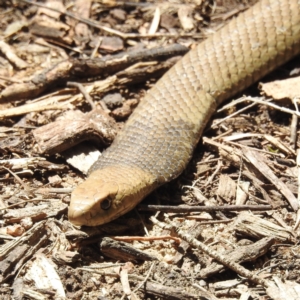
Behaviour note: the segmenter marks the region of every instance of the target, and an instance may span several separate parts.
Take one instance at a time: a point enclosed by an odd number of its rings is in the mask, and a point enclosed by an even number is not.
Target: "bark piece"
[[[153,34],[157,32],[159,25],[160,21],[161,11],[158,5],[155,10],[154,14],[150,27],[148,31],[148,34]]]
[[[80,260],[81,258],[78,252],[70,251],[66,251],[60,250],[53,254],[53,261],[60,265],[65,265],[74,263]]]
[[[112,9],[110,12],[110,13],[112,16],[112,17],[121,21],[125,21],[126,19],[126,15],[127,17],[126,11],[122,9],[116,8],[117,9]]]
[[[0,252],[0,281],[1,283],[13,276],[14,276],[27,260],[33,256],[41,247],[45,245],[48,240],[48,236],[45,224],[45,222],[40,222],[28,231],[21,237],[7,243],[1,247]]]
[[[112,113],[112,116],[117,120],[123,120],[130,116],[130,115],[132,112],[132,108],[125,102],[123,106],[115,109]]]
[[[32,207],[28,207],[19,209],[15,209],[7,210],[7,212],[3,217],[6,223],[19,223],[22,219],[30,217],[33,221],[39,221],[47,218],[56,216],[64,212],[67,208],[67,204],[65,204],[60,201],[52,201],[48,203]]]
[[[34,35],[45,38],[46,39],[54,40],[64,44],[70,45],[72,42],[72,40],[69,35],[70,28],[71,27],[63,23],[44,16],[40,16],[35,18],[30,27],[30,32]]]
[[[288,201],[293,209],[293,210],[297,210],[299,206],[298,202],[296,198],[286,185],[277,177],[271,169],[264,161],[263,157],[257,151],[253,151],[247,148],[243,148],[243,153],[245,156],[258,171],[273,184]]]
[[[102,41],[99,48],[106,51],[110,53],[119,51],[123,50],[124,46],[123,41],[121,38],[117,37],[104,37],[102,40]]]
[[[100,245],[100,249],[104,255],[114,259],[123,261],[134,260],[150,261],[157,260],[157,258],[146,253],[136,249],[133,247],[128,243],[127,243],[116,241],[110,238],[106,237],[102,241]]]
[[[227,202],[231,202],[235,199],[236,195],[236,185],[235,181],[231,179],[228,175],[221,174],[218,189],[217,194],[223,199]]]
[[[240,185],[237,186],[236,199],[236,205],[244,205],[246,202],[248,198],[249,192],[250,182],[240,182]]]
[[[101,145],[109,145],[113,140],[117,132],[116,128],[116,124],[114,120],[101,110],[97,109],[85,114],[77,112],[73,118],[76,120],[70,121],[70,117],[65,120],[60,120],[46,125],[36,129],[33,132],[34,137],[38,145],[38,152],[44,154],[52,154],[59,153],[85,140],[91,140],[96,142]]]
[[[0,166],[6,166],[10,168],[10,170],[15,171],[33,170],[36,169],[39,164],[45,162],[45,158],[39,157],[26,157],[22,158],[17,158],[5,160],[1,160],[0,162]]]
[[[208,300],[217,299],[215,298],[211,298],[212,295],[209,292],[199,291],[198,295],[194,295],[190,293],[185,292],[182,288],[170,287],[157,283],[150,282],[146,282],[144,286],[144,291],[147,293],[157,296],[162,299],[182,300],[201,299]]]
[[[123,102],[123,99],[121,94],[119,93],[111,93],[103,97],[102,101],[104,102],[109,109],[114,109],[118,107],[122,106]]]
[[[169,14],[162,14],[160,22],[160,26],[167,29],[173,28],[178,24],[178,20],[171,15]]]
[[[241,212],[237,218],[234,225],[236,232],[245,236],[249,236],[253,238],[258,239],[265,237],[274,237],[276,241],[281,241],[285,242],[294,240],[296,235],[292,230],[289,230],[252,214],[247,212]]]
[[[278,300],[286,299],[291,300],[296,300],[300,299],[300,285],[296,282],[286,280],[283,282],[280,278],[276,277],[274,277],[274,284],[267,288],[266,292],[271,299]]]
[[[189,31],[193,29],[194,28],[193,19],[191,16],[192,11],[192,7],[191,7],[187,5],[182,5],[178,10],[178,15],[181,25],[182,26],[184,30]]]
[[[255,243],[248,245],[238,247],[232,250],[227,251],[222,255],[227,256],[228,259],[238,263],[249,261],[252,261],[265,254],[269,249],[274,242],[273,237],[265,237]],[[206,278],[214,274],[222,272],[226,268],[222,265],[217,263],[218,262],[213,262],[211,265],[200,271],[200,278]]]
[[[262,194],[264,199],[274,208],[272,209],[276,209],[278,205],[273,201],[267,192],[262,186],[263,186],[263,182],[262,182],[254,175],[248,171],[243,171],[242,174],[246,177],[252,181],[252,183],[257,190]]]
[[[61,15],[66,11],[64,4],[60,1],[46,1],[46,7],[39,7],[37,14],[33,18],[30,24],[29,28],[32,34],[46,38],[64,44],[72,44],[72,28],[67,24],[60,19]],[[51,9],[47,9],[48,6]]]
[[[101,152],[95,147],[91,145],[85,145],[84,143],[78,144],[80,145],[75,146],[68,150],[64,151],[63,155],[66,159],[67,163],[77,169],[82,173],[86,175],[87,175],[89,170],[94,163],[98,160],[101,155]]]
[[[298,76],[299,77],[284,79],[286,80],[277,80],[272,82],[266,83],[260,83],[260,85],[259,86],[263,93],[269,97],[271,97],[275,100],[290,99],[291,101],[295,98],[299,98],[300,92],[300,77]]]
[[[24,293],[24,282],[23,278],[17,277],[13,282],[12,287],[13,291],[12,296],[14,300],[23,300],[24,298],[23,291]]]
[[[91,0],[76,0],[75,3],[77,14],[79,16],[86,19],[90,18],[91,6]],[[82,39],[88,39],[90,34],[89,29],[87,24],[79,23],[75,26],[75,32],[78,37],[82,37]]]
[[[242,284],[242,281],[238,279],[232,279],[230,280],[220,281],[213,284],[213,286],[215,293],[214,293],[218,298],[216,299],[221,299],[225,296],[225,299],[232,299],[231,296],[234,299],[245,300],[249,300],[251,295],[253,298],[253,295],[249,293],[249,289],[250,290],[248,286],[244,284]]]
[[[21,59],[17,56],[12,48],[7,44],[3,41],[0,41],[0,50],[11,63],[19,69],[24,69],[28,67],[27,63]]]
[[[171,46],[162,48],[162,47],[151,49],[123,53],[108,57],[89,59],[73,59],[65,60],[42,72],[39,72],[34,75],[32,79],[22,83],[16,83],[9,86],[2,91],[0,97],[0,101],[12,101],[20,99],[31,99],[38,96],[46,90],[53,86],[61,86],[75,78],[82,77],[84,78],[97,76],[106,77],[129,67],[142,61],[162,61],[162,62],[171,57],[185,54],[189,49],[185,47],[177,44]],[[148,74],[143,74],[144,78]]]
[[[47,258],[44,254],[39,253],[35,257],[35,259],[30,268],[27,272],[25,276],[25,280],[30,282],[34,282],[35,287],[38,289],[52,290],[56,292],[55,293],[54,299],[65,299],[66,295],[65,294],[63,285],[56,271],[54,266],[55,266],[53,262]]]

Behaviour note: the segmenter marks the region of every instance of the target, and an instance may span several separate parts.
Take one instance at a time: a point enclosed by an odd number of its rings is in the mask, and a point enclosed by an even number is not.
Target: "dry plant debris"
[[[0,299],[299,299],[300,269],[298,242],[300,215],[296,210],[299,204],[299,132],[297,128],[299,113],[299,62],[293,61],[263,80],[265,82],[244,92],[247,96],[240,97],[219,108],[184,174],[148,197],[138,209],[109,224],[93,228],[76,228],[67,221],[66,213],[72,189],[83,180],[89,167],[112,141],[148,89],[186,52],[226,23],[231,18],[251,5],[254,1],[223,0],[183,1],[135,1],[47,0],[43,2],[32,2],[28,0],[3,0],[0,4],[0,144],[1,196]],[[153,218],[153,211],[160,212]]]

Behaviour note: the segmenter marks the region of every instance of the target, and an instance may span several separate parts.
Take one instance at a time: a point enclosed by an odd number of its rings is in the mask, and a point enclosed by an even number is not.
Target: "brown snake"
[[[205,126],[218,105],[252,84],[268,73],[300,53],[300,0],[261,0],[255,5],[229,22],[226,26],[200,44],[186,55],[170,70],[162,77],[141,102],[113,143],[92,167],[88,179],[76,188],[72,193],[69,214],[70,221],[77,225],[96,226],[110,221],[131,210],[147,195],[159,186],[175,178],[183,171],[190,159]]]

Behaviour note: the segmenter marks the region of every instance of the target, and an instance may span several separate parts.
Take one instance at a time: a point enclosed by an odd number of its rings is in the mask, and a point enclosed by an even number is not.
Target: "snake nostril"
[[[100,205],[103,210],[108,210],[111,206],[111,201],[112,203],[111,199],[106,198],[106,199],[103,200]]]

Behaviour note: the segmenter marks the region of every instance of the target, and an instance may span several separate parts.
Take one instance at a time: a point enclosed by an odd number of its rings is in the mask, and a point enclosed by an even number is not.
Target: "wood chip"
[[[221,174],[220,178],[219,183],[217,194],[219,196],[227,202],[229,202],[229,203],[236,198],[236,185],[235,181],[231,179],[228,175]]]
[[[96,109],[86,114],[84,114],[79,111],[72,111],[67,114],[64,119],[59,120],[40,127],[33,131],[33,135],[37,144],[37,149],[39,153],[49,154],[60,153],[73,146],[76,145],[85,140],[92,140],[98,144],[103,146],[111,144],[117,133],[117,126],[115,120],[108,115],[101,109]]]
[[[99,47],[101,49],[107,51],[111,53],[123,50],[124,46],[123,41],[121,38],[117,37],[103,37],[102,41]]]
[[[112,258],[123,261],[134,260],[150,261],[157,260],[157,258],[150,255],[140,250],[136,249],[128,243],[113,240],[113,239],[107,237],[102,240],[102,241],[100,245],[100,249],[103,253],[105,255],[111,258]]]
[[[295,240],[296,235],[291,229],[289,230],[259,217],[252,214],[248,212],[241,212],[237,218],[234,224],[235,231],[245,236],[250,236],[251,238],[260,239],[266,237],[274,237],[278,241],[284,242],[291,241]]]
[[[47,243],[49,238],[46,230],[45,221],[38,223],[34,226],[28,231],[20,237],[7,243],[1,247],[0,252],[1,261],[0,262],[0,281],[1,283],[12,276],[16,274],[26,261],[30,258],[43,246]]]
[[[223,255],[228,259],[234,262],[240,263],[248,261],[253,261],[267,252],[274,242],[273,237],[265,237],[255,243],[248,245],[243,246],[239,246],[235,249],[226,251]],[[200,274],[201,278],[205,278],[210,276],[214,274],[222,272],[225,268],[224,266],[216,262],[214,262],[205,268],[201,269]]]
[[[55,269],[55,264],[42,253],[35,254],[35,259],[26,273],[24,278],[26,281],[33,282],[36,289],[40,289],[51,290],[55,291],[55,299],[65,299],[66,295],[64,291],[64,288],[59,276]]]
[[[300,286],[297,282],[288,280],[284,280],[284,281],[276,276],[274,276],[274,278],[275,284],[271,286],[266,290],[269,297],[270,297],[275,300],[280,300],[285,299],[292,300],[296,300],[300,299]]]
[[[51,217],[56,216],[60,214],[67,209],[67,204],[65,204],[60,201],[51,201],[51,202],[44,204],[38,205],[33,207],[29,207],[16,209],[8,209],[6,214],[3,217],[6,223],[19,223],[23,218],[27,218],[29,217],[36,222]]]
[[[4,41],[0,41],[0,51],[11,63],[19,69],[23,69],[27,68],[27,63],[16,55],[15,52],[12,47],[11,47],[6,43]]]
[[[282,194],[287,199],[291,206],[294,210],[297,210],[299,206],[298,202],[296,198],[286,185],[280,180],[268,166],[264,161],[264,159],[261,155],[261,154],[248,148],[243,148],[243,153],[245,156],[259,172],[269,180]]]
[[[76,0],[75,3],[76,10],[78,15],[79,16],[86,19],[90,18],[91,6],[91,0]],[[76,35],[85,39],[88,39],[88,37],[90,34],[89,29],[87,24],[79,23],[75,26],[75,29]]]
[[[153,19],[150,26],[148,33],[151,34],[157,33],[155,32],[157,31],[160,21],[160,8],[158,7],[156,7]]]
[[[193,29],[194,28],[193,19],[191,16],[192,8],[186,5],[182,5],[178,10],[178,15],[181,25],[182,26],[184,30],[189,31]]]
[[[246,202],[248,198],[249,192],[250,182],[241,182],[240,185],[237,185],[236,198],[236,205],[244,205]]]
[[[274,81],[267,83],[260,83],[259,87],[266,96],[271,97],[275,100],[277,100],[290,99],[291,101],[296,98],[298,99],[300,94],[300,77],[298,76],[299,77],[284,79],[286,80],[280,80]]]

